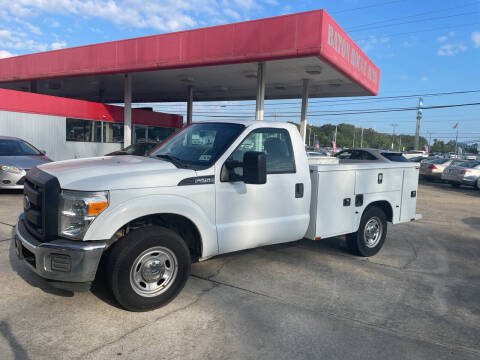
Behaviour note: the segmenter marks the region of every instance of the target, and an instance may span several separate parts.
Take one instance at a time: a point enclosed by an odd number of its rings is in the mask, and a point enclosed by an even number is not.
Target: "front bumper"
[[[18,174],[10,173],[0,170],[0,189],[23,189],[24,187],[24,180],[25,178],[26,172],[27,171],[23,170]]]
[[[103,252],[106,246],[106,241],[72,241],[60,238],[49,242],[40,242],[28,232],[25,226],[22,213],[20,216],[15,229],[15,247],[17,255],[22,260],[36,273],[43,278],[55,282],[80,283],[85,283],[93,281]]]

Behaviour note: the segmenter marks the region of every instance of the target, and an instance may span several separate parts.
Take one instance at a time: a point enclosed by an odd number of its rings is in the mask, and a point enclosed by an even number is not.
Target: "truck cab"
[[[175,297],[185,284],[193,261],[202,261],[219,254],[307,238],[314,240],[331,236],[347,234],[347,244],[354,254],[370,256],[378,252],[385,241],[387,221],[395,223],[409,221],[415,217],[415,201],[419,171],[412,163],[371,165],[309,164],[303,142],[295,125],[289,123],[253,121],[196,122],[176,133],[150,152],[149,157],[128,156],[110,156],[57,162],[36,167],[26,176],[24,210],[17,223],[15,244],[18,256],[39,275],[58,287],[76,290],[87,290],[96,275],[100,259],[104,259],[107,282],[116,300],[127,310],[144,311],[164,305]]]

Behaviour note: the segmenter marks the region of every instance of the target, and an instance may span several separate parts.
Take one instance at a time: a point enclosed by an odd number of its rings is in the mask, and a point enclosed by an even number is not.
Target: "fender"
[[[401,203],[401,191],[394,191],[390,192],[388,197],[384,197],[386,193],[376,193],[364,194],[364,203],[362,206],[355,209],[357,213],[354,218],[354,222],[353,226],[354,232],[358,231],[360,223],[361,218],[366,208],[373,203],[379,201],[386,201],[390,206],[392,210],[392,223],[394,224],[398,223],[400,207]],[[399,205],[397,208],[395,204]]]
[[[210,257],[218,254],[218,247],[216,225],[211,223],[207,215],[201,207],[191,200],[181,196],[175,195],[163,195],[159,194],[133,198],[122,202],[113,207],[109,207],[95,219],[85,234],[84,240],[105,240],[109,239],[123,226],[131,221],[144,216],[165,213],[181,215],[191,220],[198,229],[201,237],[202,245],[202,257]]]

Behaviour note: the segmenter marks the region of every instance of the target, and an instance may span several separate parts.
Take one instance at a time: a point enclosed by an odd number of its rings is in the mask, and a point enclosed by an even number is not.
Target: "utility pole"
[[[392,143],[391,148],[393,151],[394,147],[394,143],[395,129],[399,124],[395,123],[394,123],[391,124],[392,128]]]
[[[310,148],[311,144],[311,126],[309,127],[307,127],[309,131],[308,145]]]
[[[355,128],[353,131],[353,139],[352,148],[355,148]]]
[[[419,142],[420,122],[421,118],[422,120],[423,112],[423,97],[419,97],[418,100],[417,104],[416,123],[416,129],[414,143],[414,149],[418,151],[419,146]]]
[[[364,129],[362,126],[361,131],[361,137],[360,144],[360,148],[363,148],[363,139]]]
[[[401,152],[401,147],[402,139],[401,135],[399,135],[399,152]]]

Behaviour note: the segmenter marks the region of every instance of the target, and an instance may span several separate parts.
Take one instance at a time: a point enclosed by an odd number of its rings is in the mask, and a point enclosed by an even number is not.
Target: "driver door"
[[[216,176],[216,218],[219,252],[224,253],[271,244],[296,240],[302,238],[309,221],[309,202],[305,196],[296,197],[296,192],[299,176],[296,169],[291,139],[287,130],[282,128],[260,128],[251,131],[230,155],[226,162],[231,161],[242,162],[244,154],[249,151],[258,151],[266,153],[267,170],[267,180],[265,184],[245,184],[241,179],[243,175],[242,167],[234,170],[235,174],[226,180],[222,181],[220,176]],[[215,172],[219,174],[225,162],[219,162],[219,168]]]

